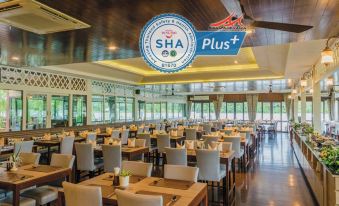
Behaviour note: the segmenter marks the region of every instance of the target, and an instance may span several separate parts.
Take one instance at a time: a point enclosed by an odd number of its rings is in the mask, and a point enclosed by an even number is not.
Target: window
[[[226,113],[226,102],[223,102],[222,105],[220,114],[220,118],[222,119],[226,119],[227,118]]]
[[[45,95],[28,95],[27,98],[27,129],[35,129],[46,128],[46,119],[47,113],[46,115],[47,107],[46,109],[47,103],[47,96]]]
[[[153,107],[154,105],[154,119],[160,119],[161,117],[161,104],[159,103],[154,103]]]
[[[143,121],[144,119],[145,121],[145,102],[141,101],[139,101],[139,120]]]
[[[20,91],[6,90],[0,90],[0,130],[3,131],[17,131],[21,130],[22,124],[22,94]]]
[[[73,111],[72,109],[73,115],[72,114],[73,122],[73,126],[81,126],[86,125],[86,117],[87,113],[86,100],[86,96],[78,95],[73,95]]]
[[[111,123],[115,121],[115,97],[113,96],[105,96],[105,123]]]
[[[243,120],[244,118],[244,110],[243,105],[245,105],[241,102],[242,103],[235,103],[236,105],[236,110],[235,112],[237,121],[238,120]]]
[[[134,119],[134,98],[128,98],[127,96],[126,101],[126,121],[133,121]]]
[[[248,111],[248,103],[246,102],[244,102],[244,120],[249,120]]]
[[[98,124],[103,123],[104,119],[104,97],[100,95],[93,95],[92,98],[92,122]]]
[[[122,121],[126,121],[126,104],[125,99],[126,101],[125,97],[116,97],[116,120],[121,122]]]
[[[214,103],[212,102],[210,102],[210,120],[215,120],[216,119],[215,110]]]
[[[263,116],[262,118],[262,113],[263,109],[262,106],[262,102],[257,102],[257,107],[256,120],[262,120]]]
[[[173,103],[169,103],[171,102],[167,103],[167,116],[169,119],[173,118]]]
[[[51,124],[52,128],[57,127],[64,127],[68,126],[68,122],[69,102],[69,97],[67,96],[52,96],[51,99]]]
[[[201,103],[194,103],[194,118],[199,119],[203,118],[202,117],[201,114],[202,110],[201,112],[202,107],[201,109]]]
[[[167,113],[166,110],[167,112],[166,108],[167,106],[166,102],[162,102],[164,103],[161,103],[161,119],[167,119]]]
[[[306,104],[306,121],[310,123],[312,123],[313,119],[313,102],[311,101],[307,101]]]
[[[153,103],[146,103],[146,120],[152,120],[153,118]]]
[[[209,118],[209,103],[204,103],[202,104],[203,108],[202,110],[203,114],[202,113],[203,119],[204,119],[208,120]]]
[[[263,110],[262,108],[263,114],[263,120],[271,120],[271,106],[270,102],[263,102],[262,107],[263,105]]]
[[[234,120],[235,116],[234,111],[235,113],[234,103],[227,102],[226,107],[227,105],[227,119]]]
[[[173,106],[173,118],[178,118],[179,116],[179,104],[178,103],[174,103]]]
[[[282,113],[281,102],[272,102],[272,107],[273,115],[272,113],[273,120],[278,121],[277,130],[281,131],[282,127],[281,124]]]

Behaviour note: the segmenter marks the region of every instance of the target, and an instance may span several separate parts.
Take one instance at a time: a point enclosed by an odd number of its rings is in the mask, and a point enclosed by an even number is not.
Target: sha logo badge
[[[178,72],[191,64],[196,54],[197,47],[195,29],[191,23],[180,15],[172,14],[163,14],[155,17],[146,24],[141,33],[139,42],[140,46],[140,51],[142,56],[149,66],[161,72],[168,73]]]

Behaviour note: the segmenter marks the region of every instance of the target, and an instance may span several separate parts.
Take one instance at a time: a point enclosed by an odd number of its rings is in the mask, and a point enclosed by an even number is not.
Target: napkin
[[[182,145],[178,143],[176,143],[176,148],[181,149],[187,148],[185,146],[185,143]]]
[[[133,138],[129,138],[128,141],[128,147],[135,147],[135,140],[137,139]]]
[[[208,149],[210,150],[214,150],[223,151],[223,149],[222,145],[223,147],[222,143],[216,142],[213,143],[208,145]]]
[[[187,150],[188,149],[193,150],[194,148],[194,140],[186,140],[185,142]]]
[[[89,140],[88,143],[92,144],[92,147],[95,148],[96,148],[96,141]]]
[[[174,136],[174,137],[178,136],[178,131],[176,130],[171,130],[170,136]]]

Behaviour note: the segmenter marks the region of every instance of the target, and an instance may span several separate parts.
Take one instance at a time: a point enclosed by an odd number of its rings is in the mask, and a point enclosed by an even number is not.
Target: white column
[[[301,99],[301,122],[303,122],[301,123],[306,122],[306,92],[304,88],[301,88],[301,97],[300,95]]]
[[[72,113],[73,109],[73,94],[70,94],[69,97],[69,101],[68,116],[68,123],[69,127],[72,127],[73,125],[73,111]]]
[[[293,100],[293,117],[295,122],[299,122],[298,117],[298,96],[295,96]]]
[[[314,130],[320,133],[321,133],[321,93],[320,84],[318,81],[317,83],[313,82],[313,124]]]
[[[47,94],[46,103],[46,109],[47,107],[46,116],[46,128],[51,128],[51,94]]]
[[[27,122],[27,91],[23,90],[22,97],[22,102],[23,100],[22,105],[22,130],[26,130],[27,128],[26,124]]]

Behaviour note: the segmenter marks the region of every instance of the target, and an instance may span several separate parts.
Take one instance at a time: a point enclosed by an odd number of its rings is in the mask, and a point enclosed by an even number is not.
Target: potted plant
[[[130,171],[122,169],[119,176],[119,182],[121,187],[128,187],[129,183],[129,177],[132,175]]]
[[[18,151],[19,152],[14,153],[10,156],[9,161],[10,163],[11,161],[12,165],[11,171],[17,171],[17,169],[18,171],[17,164],[19,164],[21,160],[20,158],[21,146]]]

